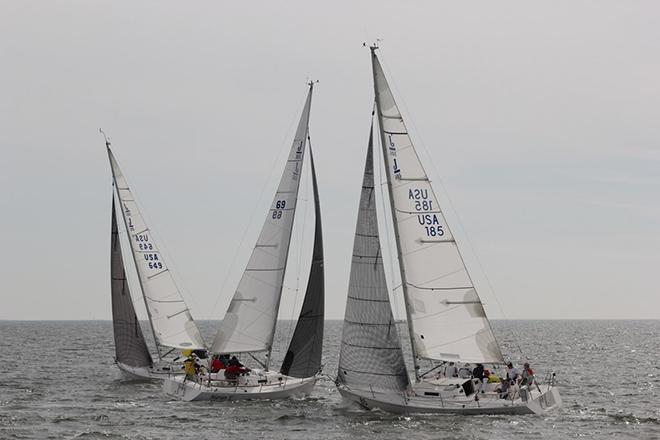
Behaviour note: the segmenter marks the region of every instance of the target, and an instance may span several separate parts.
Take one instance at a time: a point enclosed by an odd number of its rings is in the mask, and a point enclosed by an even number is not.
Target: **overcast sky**
[[[0,319],[110,319],[109,253],[111,177],[99,126],[110,134],[116,155],[149,222],[158,235],[196,319],[220,319],[237,284],[272,198],[304,99],[308,77],[320,80],[313,100],[310,127],[321,193],[326,259],[326,318],[343,318],[353,238],[373,95],[369,52],[361,43],[381,38],[383,64],[435,186],[491,318],[660,318],[660,3],[653,1],[334,1],[318,2],[291,0],[279,2],[45,1],[2,1],[0,7],[0,181],[2,201],[0,220]],[[291,317],[297,267],[289,275],[280,317]]]

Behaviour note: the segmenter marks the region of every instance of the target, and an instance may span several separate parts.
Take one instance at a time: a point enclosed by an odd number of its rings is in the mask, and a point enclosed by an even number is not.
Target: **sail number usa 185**
[[[408,199],[414,202],[414,209],[418,212],[417,216],[418,222],[422,227],[427,237],[440,237],[444,235],[443,226],[439,220],[437,214],[428,211],[433,211],[434,207],[434,201],[429,198],[428,188],[410,188],[408,194]]]

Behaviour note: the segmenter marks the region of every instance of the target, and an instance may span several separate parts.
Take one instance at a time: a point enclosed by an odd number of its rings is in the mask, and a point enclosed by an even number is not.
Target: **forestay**
[[[313,87],[310,88],[283,174],[255,247],[229,306],[212,346],[212,353],[230,353],[267,351],[271,349],[279,307],[294,217],[308,130],[308,123]]]
[[[108,146],[108,152],[116,190],[128,236],[140,283],[142,288],[147,310],[157,344],[173,348],[182,348],[201,349],[205,348],[202,338],[162,256],[152,234],[140,212],[127,182],[116,161],[112,152]]]
[[[112,203],[111,234],[111,296],[113,323],[116,357],[117,361],[129,366],[150,368],[153,363],[135,311],[129,287],[127,282],[118,231],[114,197]]]
[[[316,174],[311,145],[309,145],[309,154],[313,191],[315,218],[315,228],[311,267],[305,295],[298,320],[281,368],[280,373],[293,377],[304,378],[313,376],[320,371],[322,354],[324,323],[324,261],[320,204]]]
[[[503,362],[502,355],[485,314],[483,306],[468,273],[426,173],[415,150],[375,52],[372,50],[373,73],[383,149],[386,159],[394,213],[395,232],[398,236],[399,255],[403,284],[415,352],[418,357],[439,360],[458,360],[468,362]]]
[[[338,381],[352,388],[402,392],[410,385],[398,334],[390,303],[382,259],[376,210],[373,169],[372,136],[370,136],[362,186],[354,244],[347,301],[342,336],[338,374]]]

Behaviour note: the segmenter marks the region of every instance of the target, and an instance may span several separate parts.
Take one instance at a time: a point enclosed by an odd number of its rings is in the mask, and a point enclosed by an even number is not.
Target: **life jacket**
[[[191,359],[187,359],[184,363],[184,369],[185,373],[189,376],[193,376],[196,374],[195,361]]]
[[[494,374],[490,374],[488,377],[488,383],[499,383],[500,381],[499,377],[498,376]]]

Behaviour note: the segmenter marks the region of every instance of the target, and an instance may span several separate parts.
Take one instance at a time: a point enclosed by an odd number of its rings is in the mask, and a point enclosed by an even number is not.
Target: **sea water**
[[[505,353],[518,363],[528,358],[540,379],[554,370],[564,403],[563,409],[541,416],[476,416],[418,415],[407,417],[345,406],[333,383],[337,367],[342,321],[326,321],[323,359],[325,378],[318,382],[310,397],[277,401],[215,402],[181,402],[166,396],[157,382],[127,382],[113,363],[114,349],[111,321],[0,321],[0,439],[245,439],[508,439],[625,438],[648,439],[660,438],[660,321],[496,321],[492,324]],[[273,365],[278,366],[293,328],[292,323],[282,320],[278,325]],[[218,322],[201,322],[200,327],[207,341],[211,341]],[[149,339],[149,329],[145,325],[144,334]]]

